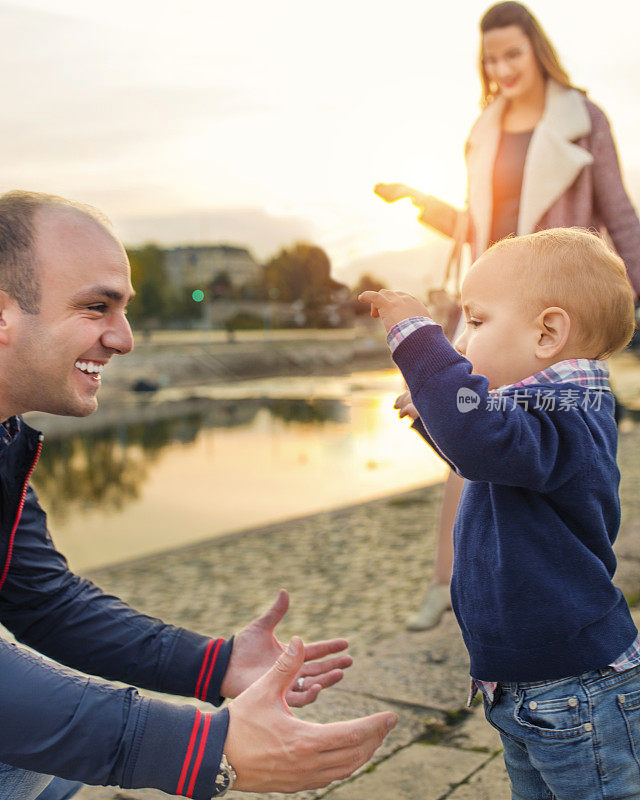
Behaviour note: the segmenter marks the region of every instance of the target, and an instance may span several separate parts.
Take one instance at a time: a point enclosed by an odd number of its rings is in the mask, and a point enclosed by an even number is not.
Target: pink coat
[[[636,293],[640,296],[640,222],[623,184],[616,150],[607,118],[601,109],[576,90],[563,87],[549,79],[544,114],[534,131],[526,156],[517,233],[521,235],[548,228],[578,226],[606,231],[626,266],[630,281]],[[493,169],[500,136],[504,100],[499,97],[483,111],[471,130],[466,149],[468,184],[468,210],[470,218],[470,239],[473,259],[477,258],[488,246],[491,226]]]

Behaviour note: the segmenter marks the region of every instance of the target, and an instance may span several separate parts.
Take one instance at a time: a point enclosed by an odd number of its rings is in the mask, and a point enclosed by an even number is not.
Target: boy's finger
[[[371,317],[374,318],[378,318],[379,316],[379,312],[378,308],[374,305],[372,303],[371,308]]]
[[[379,302],[381,297],[380,293],[372,290],[368,290],[361,293],[358,297],[358,301],[365,303],[372,303]]]

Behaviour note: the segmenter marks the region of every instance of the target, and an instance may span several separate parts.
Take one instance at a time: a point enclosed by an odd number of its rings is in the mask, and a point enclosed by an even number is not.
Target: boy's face
[[[513,264],[514,253],[497,251],[483,256],[475,262],[464,281],[461,290],[461,299],[467,327],[455,343],[455,348],[472,363],[474,373],[486,376],[492,389],[507,384],[512,384],[545,368],[548,364],[536,355],[536,347],[540,341],[541,331],[536,318],[540,311],[532,294],[531,301],[527,303],[526,288],[522,282],[517,280],[517,264]]]

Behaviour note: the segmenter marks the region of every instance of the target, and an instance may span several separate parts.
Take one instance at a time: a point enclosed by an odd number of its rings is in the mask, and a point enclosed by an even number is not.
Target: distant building
[[[181,246],[164,250],[164,263],[165,273],[171,286],[177,289],[207,286],[220,273],[226,273],[233,288],[238,288],[255,281],[260,277],[262,269],[247,249],[230,245],[213,245]]]

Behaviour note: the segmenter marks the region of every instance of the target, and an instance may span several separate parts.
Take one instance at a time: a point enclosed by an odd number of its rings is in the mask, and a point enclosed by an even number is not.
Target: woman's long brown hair
[[[566,71],[561,64],[558,54],[546,34],[533,14],[523,5],[517,2],[509,1],[498,3],[488,9],[480,21],[481,43],[479,66],[482,88],[481,106],[485,107],[495,99],[499,93],[489,80],[484,66],[482,37],[489,31],[514,25],[520,28],[530,41],[537,61],[545,78],[551,78],[563,86],[570,88],[575,88],[571,82]]]

